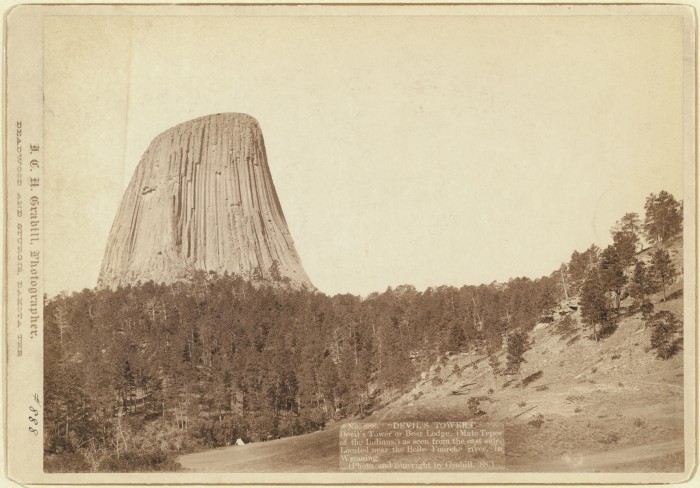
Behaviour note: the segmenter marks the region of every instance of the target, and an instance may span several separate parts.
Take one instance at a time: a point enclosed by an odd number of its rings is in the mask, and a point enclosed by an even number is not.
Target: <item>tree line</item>
[[[632,311],[641,310],[646,321],[651,317],[654,307],[649,299],[650,295],[661,291],[665,302],[668,286],[675,280],[678,272],[665,245],[682,231],[682,206],[670,193],[662,191],[657,195],[652,193],[647,199],[645,206],[646,213],[643,225],[636,213],[626,213],[611,230],[613,242],[601,251],[595,245],[582,254],[574,253],[566,270],[574,287],[579,288],[583,322],[592,328],[594,339],[598,340],[613,332],[621,315],[620,301],[630,295],[633,299]],[[656,246],[646,259],[638,255],[643,239]]]
[[[261,441],[318,430],[332,420],[366,414],[410,388],[441,354],[470,351],[491,356],[490,364],[496,371],[518,371],[530,329],[561,302],[581,293],[584,319],[597,325],[615,311],[610,297],[621,298],[620,269],[626,280],[634,261],[628,255],[631,243],[638,247],[641,224],[627,213],[614,232],[611,252],[591,247],[548,276],[532,279],[523,277],[490,285],[430,288],[422,292],[407,284],[362,298],[350,294],[331,296],[305,290],[292,290],[283,285],[255,286],[237,276],[198,272],[189,281],[170,284],[145,283],[116,289],[90,289],[45,300],[44,319],[45,422],[44,431],[48,470],[125,471],[174,468],[173,453],[231,444],[237,439]],[[669,195],[664,192],[652,198],[643,228],[647,238],[664,243],[678,232],[681,221],[668,215]],[[648,296],[653,288],[642,277],[634,296]],[[652,264],[650,270],[638,272],[657,284],[660,266]],[[506,364],[500,365],[497,355],[503,348],[508,351]],[[635,281],[640,264],[634,266]]]

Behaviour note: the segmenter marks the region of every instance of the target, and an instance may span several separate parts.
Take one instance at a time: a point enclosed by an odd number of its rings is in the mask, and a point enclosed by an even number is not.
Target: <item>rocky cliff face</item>
[[[253,281],[276,281],[297,288],[313,286],[303,268],[287,226],[272,180],[267,161],[262,133],[256,119],[245,114],[227,113],[198,118],[169,129],[155,138],[143,156],[127,189],[110,232],[97,286],[111,288],[140,281],[171,282],[187,278],[196,270],[234,273]]]

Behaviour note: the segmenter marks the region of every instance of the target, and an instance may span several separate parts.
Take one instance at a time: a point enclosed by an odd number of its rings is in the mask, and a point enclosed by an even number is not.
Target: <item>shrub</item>
[[[579,328],[578,320],[572,318],[570,315],[566,315],[559,323],[555,330],[556,333],[560,335],[560,341],[568,338],[572,335],[576,333]]]
[[[543,376],[543,372],[544,371],[540,370],[528,376],[522,380],[522,387],[524,388],[529,384],[539,379]]]
[[[499,373],[500,371],[500,363],[498,359],[495,354],[493,354],[489,356],[488,362],[494,374],[495,375]]]
[[[540,428],[544,423],[544,415],[540,413],[533,419],[528,422],[528,424],[533,426],[537,428]]]
[[[507,369],[509,372],[516,373],[520,370],[521,364],[526,361],[523,356],[528,348],[528,338],[526,333],[522,332],[512,332],[507,339]]]
[[[470,397],[467,404],[468,411],[471,417],[475,417],[480,416],[485,414],[486,412],[480,409],[480,405],[481,399],[480,397]]]
[[[645,301],[641,306],[642,316],[645,321],[649,319],[652,315],[654,310],[654,306],[651,302],[647,301]]]
[[[611,433],[603,434],[599,434],[597,437],[598,442],[605,444],[613,444],[619,442],[620,438],[621,438],[619,434],[615,432],[609,432]]]
[[[674,355],[679,349],[682,341],[682,337],[677,337],[677,333],[680,328],[680,324],[675,314],[667,311],[661,311],[653,315],[646,324],[654,327],[650,340],[650,344],[651,348],[656,350],[657,357],[661,359],[668,359]]]

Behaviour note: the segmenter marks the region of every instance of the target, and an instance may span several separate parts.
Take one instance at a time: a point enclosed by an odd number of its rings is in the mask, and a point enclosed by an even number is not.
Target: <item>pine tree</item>
[[[663,291],[663,301],[666,301],[666,289],[673,281],[677,274],[675,267],[668,252],[664,249],[659,248],[654,253],[652,257],[652,262],[650,272],[656,281],[660,284]]]
[[[644,314],[646,309],[649,309],[647,304],[651,305],[647,299],[648,296],[656,291],[655,285],[650,272],[643,261],[640,260],[636,262],[631,282],[629,288],[629,292],[635,302],[635,305],[641,309]]]
[[[608,247],[601,253],[600,262],[600,273],[599,271],[600,282],[603,287],[604,291],[613,293],[615,297],[616,312],[619,314],[621,296],[625,285],[627,281],[624,270],[629,256],[625,254],[625,248],[621,251],[617,246],[613,245]]]
[[[521,364],[525,362],[524,355],[527,349],[528,341],[527,334],[521,331],[517,331],[510,334],[507,339],[507,370],[511,373],[519,373],[521,368]]]
[[[638,240],[634,234],[628,232],[620,231],[613,234],[614,247],[617,257],[624,269],[632,265],[635,261],[636,247]]]
[[[568,269],[571,281],[576,291],[580,290],[581,287],[589,272],[598,265],[600,250],[597,246],[591,245],[587,250],[582,253],[575,251],[572,253],[570,261],[568,265]]]
[[[647,239],[651,243],[665,243],[671,237],[680,231],[682,227],[682,219],[681,206],[669,192],[662,191],[657,195],[653,193],[647,197],[645,205],[645,214],[644,229]]]
[[[456,352],[460,352],[464,350],[467,344],[467,340],[462,327],[460,323],[455,321],[452,326],[451,329],[446,346],[448,351],[449,350]]]
[[[638,213],[631,212],[625,214],[615,225],[611,231],[611,236],[615,237],[615,234],[622,233],[629,235],[634,242],[636,248],[641,245],[640,234],[642,230],[642,227]]]
[[[611,322],[611,316],[605,287],[602,281],[600,271],[597,267],[589,273],[583,285],[581,297],[581,311],[582,321],[593,328],[593,335],[596,341],[599,341],[600,337],[598,326],[604,327]]]

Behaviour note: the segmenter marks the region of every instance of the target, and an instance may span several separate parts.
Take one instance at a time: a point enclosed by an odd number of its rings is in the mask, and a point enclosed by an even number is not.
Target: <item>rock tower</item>
[[[295,288],[314,288],[303,268],[292,239],[273,183],[267,160],[262,132],[257,121],[249,115],[237,113],[223,113],[198,118],[178,125],[157,136],[143,155],[124,196],[111,229],[99,277],[98,286],[114,288],[123,285],[149,281],[168,283],[188,278],[197,270],[234,273],[252,281],[277,282]]]

